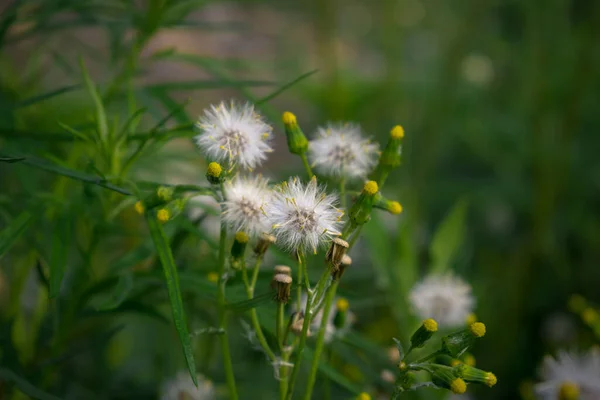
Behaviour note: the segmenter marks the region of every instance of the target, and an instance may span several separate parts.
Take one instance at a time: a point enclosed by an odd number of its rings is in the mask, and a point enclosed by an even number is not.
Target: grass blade
[[[431,261],[432,259],[431,272],[442,273],[450,267],[450,263],[456,255],[464,240],[466,225],[467,201],[462,200],[458,202],[440,224],[433,237],[430,247]]]
[[[13,382],[23,393],[29,396],[34,399],[45,400],[60,400],[60,398],[53,395],[47,393],[39,389],[29,382],[23,378],[19,376],[12,371],[6,368],[0,368],[0,378],[5,381]]]
[[[243,312],[257,307],[262,304],[266,303],[274,299],[274,292],[268,292],[263,294],[255,296],[251,299],[227,304],[227,308],[233,311],[239,312]]]
[[[305,79],[319,71],[317,70],[313,70],[302,75],[288,83],[285,84],[276,90],[272,93],[262,98],[257,100],[255,104],[260,105],[269,101],[276,97],[282,93],[286,90],[300,82]]]
[[[60,95],[66,93],[70,92],[78,88],[81,85],[69,85],[67,86],[53,90],[49,92],[45,93],[23,100],[15,104],[14,108],[21,108],[29,106],[46,100]]]
[[[49,297],[52,298],[56,297],[60,292],[62,281],[65,273],[68,260],[68,256],[69,242],[71,238],[70,232],[71,222],[66,212],[59,216],[57,223],[57,228],[54,234],[50,262]]]
[[[131,291],[133,287],[133,277],[132,273],[128,272],[127,273],[121,274],[118,279],[114,289],[108,298],[103,302],[97,306],[97,309],[101,311],[114,309],[120,306],[124,302]]]
[[[195,363],[182,300],[177,269],[170,249],[168,240],[162,227],[153,213],[147,211],[146,216],[147,224],[163,269],[174,320],[176,329],[178,333],[191,377],[197,387],[197,376]]]
[[[34,217],[28,212],[22,212],[0,233],[0,258],[9,249],[27,229],[30,225]]]

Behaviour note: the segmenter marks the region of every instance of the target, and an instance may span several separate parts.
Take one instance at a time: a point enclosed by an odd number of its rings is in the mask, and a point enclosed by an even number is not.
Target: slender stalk
[[[321,324],[318,335],[314,354],[304,397],[305,400],[310,400],[312,396],[312,393],[316,379],[320,358],[324,345],[326,327],[332,304],[338,287],[339,281],[335,281],[330,287],[327,293],[326,299],[323,311],[323,315],[321,320]]]
[[[346,181],[345,177],[341,177],[339,185],[340,195],[340,204],[342,209],[346,209],[347,205],[346,194]]]
[[[302,160],[304,167],[305,168],[309,178],[312,178],[314,175],[312,171],[312,169],[308,161],[306,154],[301,154],[300,156]]]
[[[251,281],[250,286],[252,295],[254,294],[254,290],[256,285],[259,273],[260,268],[262,261],[262,257],[260,256],[259,255],[256,259],[254,267]]]
[[[226,379],[229,391],[230,398],[234,400],[238,399],[234,373],[232,364],[227,332],[226,328],[227,322],[227,314],[225,306],[225,286],[226,282],[225,275],[225,252],[227,237],[226,225],[223,219],[221,219],[220,239],[219,243],[218,264],[218,294],[219,316],[219,328],[223,330],[223,334],[219,336],[220,340]],[[223,197],[224,195],[223,186],[221,183],[221,191]]]
[[[300,256],[298,256],[299,260],[298,266],[297,277],[297,300],[296,298],[297,304],[297,310],[301,310],[302,287],[303,273],[302,262],[301,264]]]
[[[278,302],[277,306],[276,329],[276,335],[280,351],[283,352],[283,349],[285,345],[285,344],[283,340],[284,331],[283,333],[284,310],[284,303],[282,302]]]
[[[312,295],[309,290],[305,306],[304,321],[295,359],[294,365],[287,389],[286,398],[288,400],[292,398],[295,382],[299,372],[308,333],[308,329],[312,318],[311,304],[312,300]],[[299,255],[298,259],[299,263],[298,264],[299,270],[304,270],[306,267],[303,255]]]
[[[276,357],[274,353],[271,349],[268,343],[260,325],[257,313],[255,308],[252,308],[249,312],[252,325],[257,337],[259,343],[271,361],[274,361]],[[250,284],[248,277],[245,261],[242,261],[242,275],[244,284],[246,288],[247,294],[249,299],[253,298],[253,288]]]

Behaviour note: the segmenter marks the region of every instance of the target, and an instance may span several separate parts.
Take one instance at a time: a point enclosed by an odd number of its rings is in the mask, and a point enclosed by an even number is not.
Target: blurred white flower
[[[338,123],[336,124],[329,124],[324,127],[319,127],[316,134],[317,138],[309,142],[309,148],[308,157],[314,167],[326,176],[352,178],[364,178],[376,164],[379,146],[362,137],[360,126],[352,123]]]
[[[238,177],[230,181],[225,184],[224,220],[233,231],[243,231],[250,236],[256,236],[266,232],[270,231],[270,225],[263,208],[270,198],[272,193],[268,186],[268,181],[261,176],[257,176],[253,178]]]
[[[471,293],[471,286],[452,274],[447,274],[441,275],[433,274],[428,276],[413,287],[409,295],[409,299],[415,313],[422,319],[432,318],[436,320],[441,327],[453,327],[465,324],[468,316],[473,310],[475,301]]]
[[[493,78],[494,74],[493,65],[489,57],[484,55],[476,54],[470,54],[463,59],[461,66],[462,75],[465,80],[475,85],[483,86],[489,84]]]
[[[564,351],[560,351],[555,359],[549,356],[544,359],[541,370],[541,376],[543,381],[535,386],[535,393],[540,400],[572,399],[585,400],[595,400],[600,399],[600,351],[597,347],[584,354],[578,354]]]
[[[323,188],[317,184],[316,179],[312,179],[306,186],[297,178],[292,178],[280,185],[274,192],[272,200],[265,207],[266,212],[273,229],[273,233],[277,239],[277,244],[290,251],[311,249],[316,253],[318,247],[331,240],[331,238],[340,234],[339,227],[341,223],[342,212],[336,206],[338,199],[336,195],[328,195]]]
[[[248,103],[240,105],[232,101],[228,103],[222,102],[217,106],[213,105],[208,109],[204,110],[204,115],[200,117],[196,125],[202,132],[194,138],[197,145],[207,156],[210,160],[225,163],[230,167],[238,165],[247,170],[251,170],[262,163],[272,149],[269,144],[273,127],[264,122],[263,118],[254,111],[254,106]]]
[[[169,380],[165,381],[161,387],[160,400],[179,400],[183,399],[190,400],[212,400],[217,398],[213,384],[202,376],[198,374],[198,387],[195,386],[187,371],[180,371],[175,377]]]

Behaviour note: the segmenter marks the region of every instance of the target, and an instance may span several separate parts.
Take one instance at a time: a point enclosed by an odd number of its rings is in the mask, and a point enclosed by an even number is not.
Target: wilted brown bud
[[[254,249],[254,252],[260,257],[264,255],[270,246],[276,242],[276,240],[275,236],[265,233],[263,233],[257,243]]]
[[[271,285],[275,289],[276,293],[275,298],[277,302],[283,303],[287,303],[290,297],[292,280],[291,276],[283,274],[276,274],[273,278]]]
[[[349,246],[348,242],[340,238],[334,238],[329,249],[326,254],[326,261],[331,263],[334,271],[338,269],[343,258]]]
[[[337,270],[334,270],[332,275],[334,280],[339,280],[343,275],[346,269],[347,268],[352,264],[352,260],[350,256],[344,254],[338,267]]]
[[[289,266],[281,265],[277,265],[274,269],[274,273],[275,275],[280,274],[291,276],[291,269]]]

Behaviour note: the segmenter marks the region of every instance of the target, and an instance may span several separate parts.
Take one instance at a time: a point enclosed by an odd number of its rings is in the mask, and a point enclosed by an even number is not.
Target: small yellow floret
[[[389,204],[389,210],[391,213],[396,215],[401,213],[403,210],[403,209],[400,203],[396,201],[391,201]]]
[[[145,207],[142,201],[137,201],[139,202],[136,202],[134,207],[137,213],[142,214],[145,212]]]
[[[469,328],[473,335],[479,338],[484,336],[486,332],[486,327],[483,323],[479,322],[477,322],[470,325]]]
[[[292,113],[287,111],[283,113],[282,119],[284,124],[287,125],[294,125],[297,123],[296,116]]]
[[[248,236],[245,232],[241,231],[238,231],[235,235],[235,241],[239,243],[247,243],[249,240]]]
[[[211,282],[215,283],[217,282],[219,277],[217,273],[215,272],[209,272],[207,275],[207,279]]]
[[[404,130],[402,126],[398,125],[397,124],[391,131],[391,137],[394,139],[400,139],[404,137]]]
[[[461,394],[465,393],[467,388],[466,384],[464,380],[460,378],[456,378],[456,379],[452,381],[450,385],[450,389],[453,393],[457,394]]]
[[[347,299],[343,298],[339,298],[336,303],[336,307],[338,311],[343,312],[347,311],[349,307],[349,303]]]
[[[468,355],[464,355],[463,360],[464,364],[473,367],[476,365],[476,360],[474,356],[470,354],[466,354]]]
[[[367,393],[366,392],[362,392],[355,398],[358,400],[371,400],[371,396]]]
[[[497,378],[493,373],[489,372],[486,375],[485,380],[485,384],[490,387],[493,387],[497,382]]]
[[[559,400],[576,400],[579,398],[580,390],[577,384],[570,382],[563,382],[560,388],[559,393]]]
[[[220,176],[222,172],[222,168],[220,164],[216,162],[210,162],[207,168],[207,175],[217,178],[220,177]]]
[[[476,322],[477,322],[477,318],[475,314],[473,313],[471,313],[467,316],[466,321],[467,326],[469,326]]]
[[[463,363],[461,361],[457,359],[453,359],[450,364],[450,366],[455,367]]]
[[[401,361],[398,365],[399,370],[401,371],[405,371],[407,368],[407,364],[403,361]]]
[[[423,321],[423,325],[425,329],[429,332],[435,332],[438,330],[438,326],[437,322],[433,319],[430,318]]]
[[[160,209],[157,213],[157,219],[161,222],[163,223],[168,221],[170,218],[170,214],[168,210],[166,209]]]
[[[363,189],[363,191],[367,194],[372,196],[376,194],[378,191],[378,186],[377,182],[373,181],[367,181],[364,186]]]

